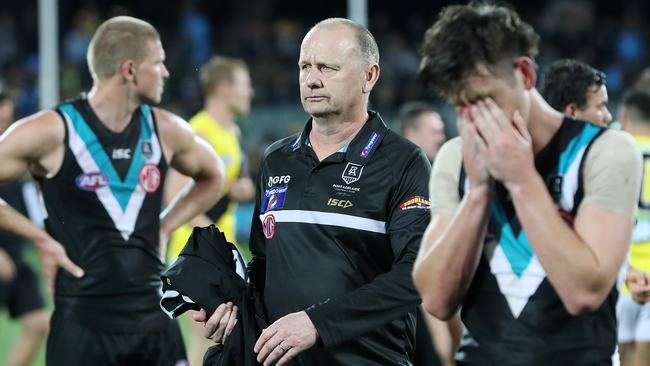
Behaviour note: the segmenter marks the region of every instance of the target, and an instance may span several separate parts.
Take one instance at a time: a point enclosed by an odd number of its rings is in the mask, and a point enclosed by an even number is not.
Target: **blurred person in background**
[[[462,333],[462,325],[459,313],[448,321],[441,321],[420,308],[417,315],[416,334],[416,344],[414,358],[414,366],[440,364],[444,366],[454,365],[454,354],[460,341],[460,337]],[[396,121],[403,136],[420,147],[425,153],[428,159],[433,163],[438,150],[446,140],[445,125],[440,115],[430,103],[422,101],[406,102],[400,107],[397,114]]]
[[[7,308],[11,318],[20,322],[22,327],[21,334],[12,346],[12,350],[6,363],[7,366],[30,365],[48,334],[50,313],[45,309],[45,303],[41,291],[40,282],[37,275],[25,261],[24,252],[27,243],[24,238],[0,229],[0,306]],[[0,198],[16,210],[26,216],[28,215],[27,204],[24,197],[23,182],[15,181],[8,184],[0,186]],[[14,120],[14,103],[10,96],[4,92],[0,92],[0,135],[7,130]]]
[[[606,80],[606,75],[602,72],[581,61],[570,59],[563,59],[551,63],[546,68],[540,84],[539,91],[544,99],[555,109],[573,118],[590,122],[602,126],[607,126],[612,121],[612,116],[607,107],[608,99]]]
[[[485,3],[447,6],[425,34],[421,67],[422,77],[457,108],[460,137],[450,140],[441,148],[434,165],[430,183],[432,218],[423,238],[413,275],[425,309],[440,319],[448,319],[460,309],[465,331],[455,361],[460,365],[513,365],[546,366],[554,364],[606,365],[617,364],[615,303],[617,298],[615,281],[629,247],[641,177],[641,154],[629,134],[569,117],[552,108],[535,89],[536,75],[534,59],[538,52],[539,36],[511,7]]]
[[[445,125],[439,113],[428,102],[408,102],[400,107],[397,114],[397,122],[399,125],[402,136],[419,146],[425,153],[428,159],[433,162],[439,149],[446,140],[445,129]]]
[[[633,135],[643,155],[644,171],[641,193],[638,202],[635,227],[633,233],[626,279],[617,306],[619,349],[623,366],[650,366],[650,303],[650,249],[650,164],[650,98],[650,86],[642,82],[624,93],[620,103],[619,115],[622,128]]]
[[[167,318],[160,308],[160,280],[167,240],[173,230],[215,202],[220,193],[225,176],[222,164],[210,147],[193,133],[182,119],[164,110],[150,106],[160,102],[168,72],[164,64],[165,54],[158,32],[151,24],[136,18],[121,16],[104,21],[93,35],[86,55],[94,85],[88,94],[18,121],[0,137],[0,184],[14,180],[29,170],[39,183],[48,217],[45,224],[47,233],[34,225],[7,205],[0,205],[0,228],[28,237],[39,248],[44,272],[55,306],[50,325],[46,356],[47,365],[150,365],[173,366],[186,363],[185,349],[177,323]],[[168,166],[192,177],[196,182],[161,213],[164,180]],[[62,265],[67,271],[57,271]]]
[[[226,174],[226,185],[223,195],[216,204],[204,213],[190,220],[187,225],[183,225],[172,234],[169,247],[169,256],[171,260],[178,256],[190,235],[194,226],[207,226],[214,223],[223,233],[229,241],[236,243],[236,219],[235,214],[238,202],[245,202],[251,200],[255,192],[255,188],[249,174],[245,156],[240,145],[241,132],[236,120],[250,111],[251,100],[254,94],[247,65],[243,60],[219,56],[214,56],[206,64],[201,67],[199,75],[205,97],[204,109],[190,119],[189,123],[194,132],[208,142],[225,164]],[[191,321],[189,355],[190,365],[199,365],[207,348],[214,343],[202,336],[203,328],[200,323]],[[165,195],[171,199],[188,183],[189,178],[174,171],[170,171],[168,188]]]
[[[420,301],[410,276],[420,240],[429,218],[427,192],[427,179],[430,169],[429,162],[419,148],[386,127],[377,113],[368,110],[368,98],[379,77],[379,52],[374,38],[364,26],[346,19],[332,18],[317,23],[304,37],[298,62],[300,92],[303,108],[311,117],[302,132],[279,141],[269,147],[262,162],[250,243],[253,256],[248,268],[252,287],[263,295],[265,308],[271,325],[262,332],[253,350],[264,366],[293,364],[300,365],[412,365],[416,311]],[[236,311],[222,304],[207,321],[205,335],[221,343],[232,328],[230,319],[237,316]]]

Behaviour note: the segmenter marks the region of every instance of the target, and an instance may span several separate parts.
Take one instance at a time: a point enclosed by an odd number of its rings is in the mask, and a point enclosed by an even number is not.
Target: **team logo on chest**
[[[264,217],[262,222],[263,230],[264,235],[266,239],[272,239],[274,236],[275,232],[275,228],[276,222],[274,217],[273,214],[269,214]]]
[[[153,149],[151,141],[142,141],[141,144],[141,153],[146,160],[148,160],[152,158],[153,154]]]
[[[355,182],[359,180],[362,174],[363,166],[357,164],[351,163],[347,163],[347,164],[342,174],[342,178],[345,183],[350,184]]]
[[[152,193],[156,192],[161,182],[161,174],[159,168],[154,164],[144,164],[141,169],[139,173],[139,182],[143,190],[148,193]]]

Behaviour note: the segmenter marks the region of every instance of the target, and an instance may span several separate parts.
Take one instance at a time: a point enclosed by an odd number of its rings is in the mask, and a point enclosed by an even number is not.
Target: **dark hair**
[[[505,61],[514,61],[515,57],[525,56],[534,59],[538,52],[539,37],[530,25],[521,20],[517,13],[508,7],[485,3],[473,3],[466,5],[453,5],[444,8],[436,21],[426,32],[421,50],[422,58],[420,66],[420,76],[443,96],[449,100],[463,90],[466,78],[478,65],[483,64],[488,67],[495,67]]]
[[[2,104],[6,102],[13,102],[13,99],[9,93],[2,91],[0,91],[0,104]]]
[[[585,108],[587,104],[587,94],[594,86],[599,89],[601,85],[606,85],[606,77],[604,73],[594,68],[583,62],[572,59],[564,59],[553,62],[547,67],[540,84],[539,91],[546,101],[555,109],[561,111],[568,105],[572,103],[579,109]]]
[[[621,98],[621,104],[626,110],[631,120],[635,122],[650,122],[650,91],[642,88],[634,88],[625,92]]]
[[[412,128],[417,129],[419,126],[419,118],[422,114],[430,112],[433,113],[437,113],[437,112],[430,103],[419,101],[409,102],[405,104],[399,109],[397,114],[396,121],[398,124],[401,132],[403,135],[406,129]]]

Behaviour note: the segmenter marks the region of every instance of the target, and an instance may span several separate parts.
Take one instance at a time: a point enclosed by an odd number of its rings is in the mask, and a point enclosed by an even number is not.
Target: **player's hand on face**
[[[39,250],[42,267],[42,269],[50,294],[54,297],[55,282],[59,267],[64,269],[77,278],[80,278],[84,276],[84,271],[69,259],[64,248],[59,242],[48,236],[45,238],[34,243]]]
[[[0,282],[9,283],[15,278],[16,272],[15,264],[14,263],[6,251],[0,248]]]
[[[500,181],[507,187],[521,183],[530,178],[535,170],[532,143],[532,139],[527,129],[526,124],[518,111],[513,114],[512,120],[506,116],[499,106],[492,99],[487,98],[472,105],[471,110],[472,116],[483,143],[480,147],[480,152],[484,155],[487,168],[491,176]]]
[[[491,180],[486,167],[484,158],[481,153],[485,145],[479,135],[474,122],[472,122],[469,107],[460,107],[456,109],[457,115],[457,126],[461,136],[463,162],[464,168],[469,180],[470,189],[482,186],[487,186]]]
[[[238,307],[229,302],[220,304],[211,316],[208,319],[206,312],[202,309],[191,317],[195,321],[204,323],[203,333],[203,337],[211,339],[218,344],[223,344],[232,331],[237,322],[238,314]]]
[[[265,366],[274,365],[281,366],[286,364],[298,354],[303,351],[313,346],[316,342],[318,334],[308,315],[303,311],[289,314],[279,319],[263,331],[254,347],[254,351],[258,354],[257,361],[261,363]]]
[[[628,271],[626,279],[626,284],[634,301],[642,305],[650,301],[650,274],[636,269],[631,267]]]

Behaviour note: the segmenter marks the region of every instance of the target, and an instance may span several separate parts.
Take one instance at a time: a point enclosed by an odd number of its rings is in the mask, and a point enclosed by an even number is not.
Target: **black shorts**
[[[161,330],[149,332],[113,332],[101,331],[89,328],[73,320],[65,318],[55,311],[51,320],[51,328],[47,343],[46,358],[46,365],[51,366],[143,366],[188,366],[183,340],[177,322],[169,322],[167,326]]]
[[[10,283],[0,282],[0,307],[7,307],[11,318],[18,318],[27,313],[32,311],[44,309],[45,306],[38,278],[34,271],[25,263],[21,261],[15,261],[16,272],[16,276]]]

